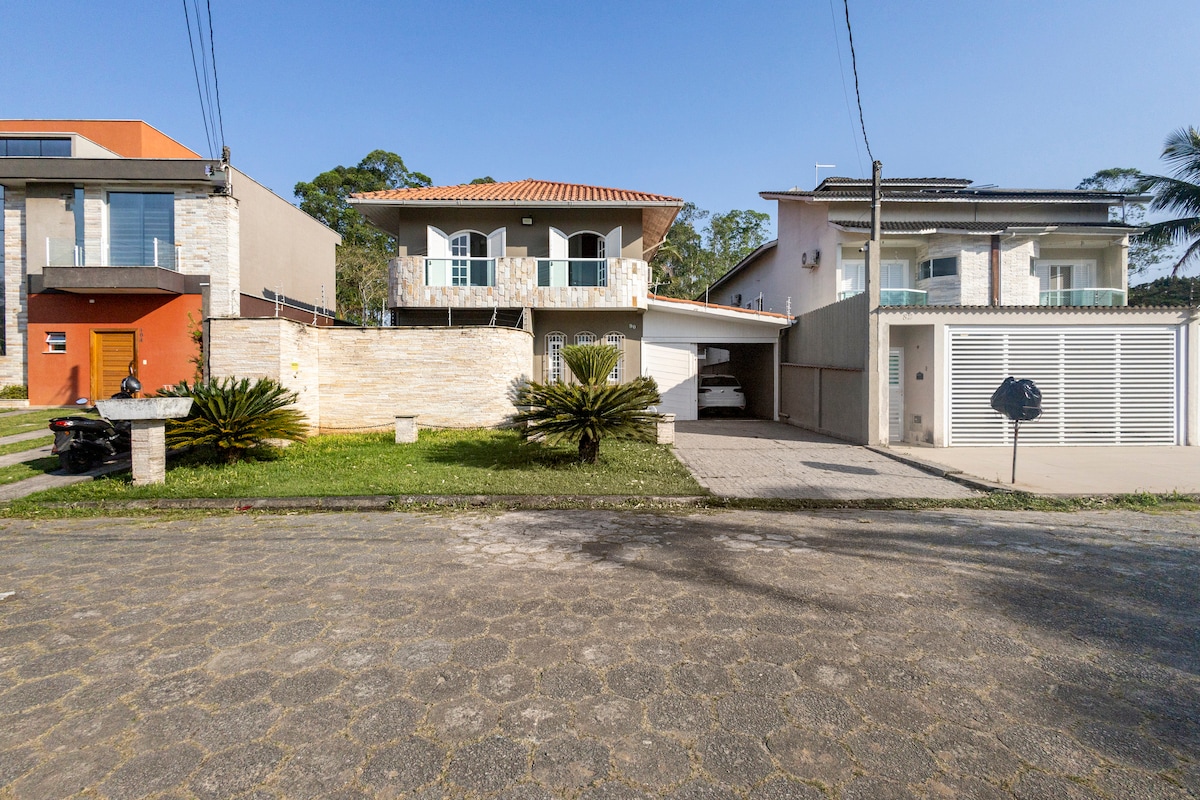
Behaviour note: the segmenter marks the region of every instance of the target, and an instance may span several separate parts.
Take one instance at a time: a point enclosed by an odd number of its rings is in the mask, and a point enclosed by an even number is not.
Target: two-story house
[[[663,299],[651,294],[649,261],[662,243],[683,202],[677,198],[619,189],[535,180],[401,189],[353,195],[350,202],[375,226],[397,238],[397,257],[391,262],[389,296],[394,326],[504,326],[524,329],[531,334],[530,378],[541,381],[568,380],[560,349],[569,344],[604,343],[617,347],[623,356],[611,378],[616,383],[640,375],[655,376],[665,400],[660,410],[691,420],[697,416],[697,375],[717,367],[738,373],[747,389],[751,414],[775,419],[779,335],[789,322],[784,316]]]
[[[96,399],[112,395],[123,376],[135,373],[148,391],[194,377],[202,357],[196,335],[207,318],[275,316],[331,325],[335,293],[335,249],[341,237],[222,160],[206,159],[142,121],[48,120],[0,120],[0,189],[3,193],[3,350],[0,354],[0,384],[27,384],[31,404],[69,404],[81,397]]]
[[[784,371],[784,412],[793,423],[867,442],[909,441],[943,446],[1011,443],[1012,425],[989,408],[990,393],[1009,375],[1034,379],[1044,395],[1044,417],[1022,428],[1021,441],[1069,444],[1183,444],[1197,441],[1194,366],[1196,328],[1185,312],[1126,308],[1128,240],[1137,230],[1121,221],[1126,195],[1095,191],[999,189],[957,179],[889,179],[882,181],[879,306],[867,303],[867,253],[871,230],[872,182],[829,177],[813,190],[763,191],[762,198],[778,201],[778,239],[757,251],[712,285],[709,294],[735,305],[791,310],[799,319],[789,336]],[[877,387],[870,384],[871,364],[880,377]]]

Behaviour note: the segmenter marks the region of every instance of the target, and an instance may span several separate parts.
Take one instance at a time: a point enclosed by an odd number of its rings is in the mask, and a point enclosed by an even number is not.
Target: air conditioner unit
[[[805,251],[802,255],[802,267],[809,269],[814,269],[819,265],[820,259],[820,249],[815,249],[810,251]]]

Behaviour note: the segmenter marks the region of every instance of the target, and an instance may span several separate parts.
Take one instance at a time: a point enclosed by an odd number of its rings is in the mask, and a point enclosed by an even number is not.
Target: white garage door
[[[1007,376],[1033,379],[1042,393],[1043,417],[1021,425],[1021,443],[1084,445],[1174,445],[1180,442],[1180,413],[1181,402],[1178,330],[1169,326],[1073,327],[1060,326],[1008,328],[949,327],[949,445],[991,445],[1012,444],[1012,423],[990,409],[990,396]]]
[[[659,413],[674,413],[677,420],[697,420],[696,344],[643,342],[643,374],[653,377],[657,382],[663,402],[658,406]]]

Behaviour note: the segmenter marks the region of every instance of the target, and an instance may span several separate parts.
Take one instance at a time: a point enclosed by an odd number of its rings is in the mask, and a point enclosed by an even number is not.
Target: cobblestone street
[[[2,522],[0,541],[0,798],[604,798],[1063,798],[1200,798],[1200,514],[873,512],[654,514],[566,511],[448,514],[382,513]]]

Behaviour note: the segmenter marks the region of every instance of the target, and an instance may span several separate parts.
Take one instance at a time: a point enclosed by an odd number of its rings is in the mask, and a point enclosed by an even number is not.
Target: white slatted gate
[[[1167,326],[1063,326],[1000,328],[949,326],[949,426],[947,443],[952,446],[1012,444],[1012,423],[990,408],[990,396],[1007,376],[1033,379],[1043,394],[1043,415],[1039,420],[1021,425],[1021,443],[1084,445],[1171,445],[1180,444],[1182,404],[1179,329]]]

